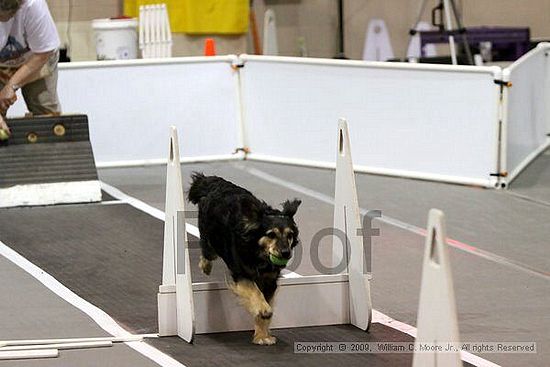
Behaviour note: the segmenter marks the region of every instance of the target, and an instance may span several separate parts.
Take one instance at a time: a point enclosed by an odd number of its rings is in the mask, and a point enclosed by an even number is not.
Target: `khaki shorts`
[[[57,90],[58,70],[57,65],[59,57],[59,53],[57,52],[51,56],[46,66],[48,70],[48,75],[29,83],[22,87],[22,94],[28,109],[33,115],[38,115],[61,114],[61,108],[58,97]],[[0,82],[0,88],[4,88],[4,84]]]

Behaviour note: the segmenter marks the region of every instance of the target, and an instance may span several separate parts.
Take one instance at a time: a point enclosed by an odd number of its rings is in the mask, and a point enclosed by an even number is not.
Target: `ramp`
[[[7,121],[12,133],[11,138],[0,146],[0,207],[44,205],[101,201],[101,192],[91,144],[89,139],[88,120],[86,115],[68,115],[11,119]]]

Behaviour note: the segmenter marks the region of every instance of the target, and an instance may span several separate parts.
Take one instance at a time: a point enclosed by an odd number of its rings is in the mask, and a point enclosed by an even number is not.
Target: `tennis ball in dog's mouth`
[[[9,135],[7,131],[3,129],[0,129],[0,141],[4,141],[9,139]]]
[[[288,259],[286,259],[270,254],[269,257],[271,263],[275,265],[281,266],[285,266],[288,262]]]

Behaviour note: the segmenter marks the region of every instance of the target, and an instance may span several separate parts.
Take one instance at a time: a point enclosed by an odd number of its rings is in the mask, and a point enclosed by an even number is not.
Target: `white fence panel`
[[[496,172],[498,160],[498,114],[499,88],[493,81],[501,68],[400,64],[252,56],[241,56],[245,64],[241,71],[241,78],[244,108],[245,142],[252,150],[251,158],[300,164],[333,165],[333,132],[339,117],[345,117],[349,122],[356,168],[369,172],[490,186],[497,182],[490,174]]]
[[[506,145],[502,154],[509,174],[508,181],[512,181],[531,161],[549,145],[548,133],[550,133],[550,43],[540,43],[538,47],[526,54],[509,67],[503,71],[504,78],[513,85],[505,91],[505,116],[504,121]]]
[[[169,126],[174,125],[179,129],[183,156],[196,158],[221,157],[228,156],[240,145],[239,140],[238,75],[231,67],[234,56],[169,59],[165,61],[155,60],[112,61],[60,64],[58,92],[64,113],[83,113],[88,115],[92,145],[97,165],[117,165],[166,162],[166,150],[165,143],[168,139]],[[19,100],[9,115],[22,115],[25,110],[23,102]]]

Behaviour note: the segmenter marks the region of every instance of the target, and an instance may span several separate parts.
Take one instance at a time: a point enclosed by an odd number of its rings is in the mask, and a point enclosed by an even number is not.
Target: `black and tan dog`
[[[202,253],[199,265],[204,274],[210,274],[212,267],[212,261],[221,256],[233,277],[229,285],[233,292],[239,297],[242,304],[253,315],[255,330],[253,342],[257,344],[270,345],[276,343],[276,338],[270,335],[269,327],[273,313],[272,304],[277,285],[277,278],[292,254],[292,250],[298,243],[298,229],[293,218],[301,202],[300,200],[286,201],[282,204],[282,210],[274,209],[245,189],[216,176],[206,176],[200,173],[193,173],[188,199],[199,207],[199,228],[201,237],[200,242]]]

